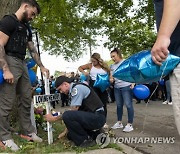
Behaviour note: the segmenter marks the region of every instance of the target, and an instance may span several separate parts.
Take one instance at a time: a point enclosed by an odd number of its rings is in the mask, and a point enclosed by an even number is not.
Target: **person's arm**
[[[44,119],[49,122],[54,122],[58,120],[62,120],[62,114],[58,116],[52,116],[52,114],[46,114],[45,116],[44,114]]]
[[[78,70],[84,74],[86,76],[90,74],[84,70],[90,70],[92,66],[92,64],[90,63],[87,64],[79,66]]]
[[[178,0],[164,0],[164,3],[163,14],[159,30],[157,38],[155,43],[151,51],[152,57],[152,59],[156,64],[161,65],[162,62],[167,58],[168,54],[169,53],[168,48],[170,44],[170,38],[180,19],[180,1]]]
[[[6,82],[11,83],[15,82],[14,81],[14,77],[12,73],[10,72],[9,67],[6,60],[5,56],[6,56],[4,47],[7,43],[9,38],[9,36],[4,33],[0,31],[0,66],[3,70],[3,76]]]
[[[42,63],[39,55],[35,47],[33,42],[31,41],[29,41],[28,44],[28,48],[32,57],[40,68],[42,73],[45,73],[46,71],[47,77],[49,77],[49,70],[44,67]]]

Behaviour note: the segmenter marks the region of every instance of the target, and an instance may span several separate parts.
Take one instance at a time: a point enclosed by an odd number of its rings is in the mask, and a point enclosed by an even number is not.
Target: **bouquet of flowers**
[[[44,129],[46,126],[46,121],[44,121],[43,115],[47,114],[46,113],[46,108],[45,103],[39,103],[41,104],[37,104],[34,106],[34,110],[35,120],[37,128],[40,127]]]

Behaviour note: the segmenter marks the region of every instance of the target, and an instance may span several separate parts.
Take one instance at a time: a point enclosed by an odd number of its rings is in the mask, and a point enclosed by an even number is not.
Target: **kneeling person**
[[[103,104],[100,99],[94,91],[94,90],[85,84],[81,83],[72,83],[70,78],[63,76],[61,76],[57,78],[56,83],[56,87],[61,93],[68,94],[70,95],[71,103],[70,102],[71,110],[67,111],[66,111],[62,114],[63,115],[58,117],[54,117],[51,115],[46,115],[45,118],[48,121],[55,121],[59,119],[63,120],[66,126],[68,131],[67,135],[68,139],[72,140],[75,144],[75,145],[84,147],[87,146],[91,146],[93,142],[94,136],[98,136],[97,132],[101,133],[98,131],[95,132],[95,130],[99,130],[104,126],[105,122],[105,116],[104,111]]]

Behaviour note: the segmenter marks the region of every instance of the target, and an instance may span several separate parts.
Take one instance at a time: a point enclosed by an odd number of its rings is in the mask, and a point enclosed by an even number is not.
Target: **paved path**
[[[142,100],[142,104],[134,104],[135,115],[134,122],[134,131],[133,131],[129,133],[125,133],[120,129],[114,130],[111,132],[115,134],[116,139],[120,138],[119,139],[117,143],[118,144],[123,148],[125,153],[130,154],[135,154],[139,152],[135,151],[137,150],[142,153],[147,154],[179,154],[180,152],[180,137],[178,134],[174,121],[172,106],[168,105],[162,105],[162,102],[158,101],[150,101],[150,102],[146,107],[146,105]],[[108,115],[107,122],[111,127],[116,121],[116,107],[115,103],[112,103],[108,104]],[[135,139],[137,139],[139,143],[128,143],[122,140],[128,139],[133,137]],[[125,125],[127,121],[127,111],[125,107],[124,109],[123,124]],[[169,139],[170,141],[175,143],[162,143],[164,139]],[[108,150],[108,154],[109,154],[111,150],[110,151],[107,149],[106,150],[96,153],[107,153],[107,151]],[[144,143],[145,138],[147,141],[148,139],[152,140],[152,142],[148,141],[147,143]],[[67,108],[65,107],[61,108],[58,109],[62,111],[63,111]],[[113,142],[115,138],[111,137],[111,142]],[[159,143],[153,143],[158,140],[159,140]],[[137,149],[136,150],[131,149],[133,148]],[[91,154],[90,150],[88,153]],[[141,142],[139,141],[143,141],[143,143]]]
[[[122,132],[122,129],[114,130],[115,134],[115,136],[120,137],[124,138],[127,137],[131,138],[132,137],[139,139],[149,139],[153,141],[141,144],[142,142],[138,144],[134,144],[124,143],[132,147],[136,147],[136,149],[141,151],[142,153],[157,154],[180,154],[180,137],[178,134],[174,121],[172,106],[168,105],[162,105],[162,102],[158,101],[150,101],[150,102],[146,107],[146,105],[142,100],[142,104],[134,104],[135,115],[134,120],[134,131],[127,133]],[[116,120],[116,107],[114,103],[108,106],[108,123],[111,127],[112,126]],[[125,125],[127,121],[127,112],[125,108],[124,109],[123,124]],[[162,143],[165,138],[171,140],[169,141],[173,143]],[[153,139],[157,139],[158,138],[159,139],[159,143],[154,143]],[[143,125],[144,123],[144,127],[143,129]]]

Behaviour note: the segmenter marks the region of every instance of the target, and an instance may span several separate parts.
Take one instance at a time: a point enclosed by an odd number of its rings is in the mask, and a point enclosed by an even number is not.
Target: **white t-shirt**
[[[115,79],[114,86],[116,88],[120,88],[125,87],[131,85],[131,83],[117,79],[118,78],[113,78]],[[120,62],[116,64],[116,63],[111,65],[110,67],[112,75],[114,72],[120,65],[120,64],[125,60],[121,61]]]
[[[92,67],[90,71],[90,76],[92,80],[96,80],[97,74],[101,74],[102,75],[107,74],[107,72],[101,68],[97,68],[93,66]]]

